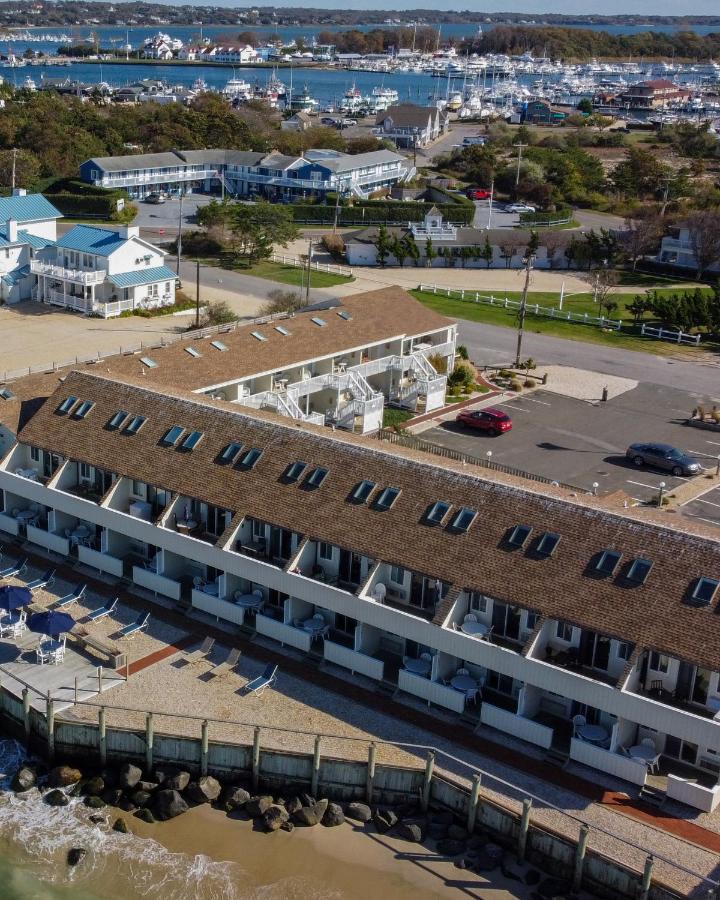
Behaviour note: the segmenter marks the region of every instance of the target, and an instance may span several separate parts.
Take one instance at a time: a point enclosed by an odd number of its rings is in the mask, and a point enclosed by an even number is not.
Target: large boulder
[[[67,862],[69,866],[76,866],[86,855],[86,848],[72,848],[68,851],[67,856]]]
[[[271,832],[279,830],[289,819],[289,815],[286,809],[282,806],[278,804],[271,804],[264,812],[261,817],[266,830]]]
[[[121,788],[126,790],[133,789],[138,785],[142,778],[142,770],[138,767],[130,763],[125,763],[120,769],[118,777],[118,783]]]
[[[103,778],[99,776],[95,776],[86,779],[82,786],[82,793],[87,796],[100,796],[105,789],[105,783]]]
[[[216,800],[220,795],[222,789],[220,784],[216,779],[211,776],[203,776],[196,781],[189,784],[186,793],[190,800],[198,804],[212,802]]]
[[[117,832],[127,834],[129,831],[128,827],[124,819],[118,817],[113,824],[112,829]]]
[[[87,795],[84,799],[84,805],[89,808],[93,809],[97,809],[104,808],[106,805],[105,801],[100,797],[95,795]]]
[[[154,798],[153,805],[153,813],[156,818],[163,821],[179,816],[188,810],[188,806],[186,802],[177,790],[167,788],[163,788],[157,792]]]
[[[114,806],[118,806],[123,797],[123,791],[119,788],[104,790],[102,797],[108,805]]]
[[[355,821],[366,823],[372,818],[372,813],[370,807],[363,803],[354,801],[347,804],[345,811],[346,817]]]
[[[317,825],[319,822],[319,818],[315,809],[315,807],[303,806],[298,811],[293,814],[293,821],[298,825],[308,827]]]
[[[144,808],[150,805],[152,798],[150,792],[139,789],[132,793],[130,799],[134,806],[140,808]]]
[[[399,838],[412,842],[418,843],[422,841],[422,828],[416,823],[401,822],[396,828],[395,833]]]
[[[241,787],[235,786],[228,786],[222,791],[221,801],[224,807],[228,811],[232,811],[244,807],[247,801],[251,799],[250,793]]]
[[[35,786],[37,781],[35,772],[27,766],[22,766],[15,774],[12,780],[12,789],[17,792],[23,792],[28,790]]]
[[[273,803],[273,798],[268,795],[260,795],[251,798],[245,803],[244,808],[250,817],[256,818],[262,815]]]
[[[49,805],[58,807],[63,806],[67,806],[70,802],[68,797],[62,790],[54,789],[44,795],[44,802]]]
[[[373,818],[373,822],[379,833],[384,833],[397,824],[398,818],[394,811],[390,809],[378,809]]]
[[[321,799],[316,802],[312,807],[314,810],[319,822],[321,821],[324,816],[329,804],[329,799]]]
[[[326,827],[335,827],[345,823],[345,816],[341,806],[338,803],[330,802],[321,820],[321,824]]]
[[[65,765],[54,767],[49,773],[47,783],[49,787],[54,788],[68,787],[77,783],[82,779],[82,773],[78,769]]]
[[[166,777],[162,783],[162,787],[167,790],[182,791],[186,789],[191,779],[190,773],[183,770],[176,770],[167,774]]]
[[[437,852],[442,855],[449,856],[456,856],[466,851],[466,842],[447,838],[443,840],[438,841],[437,846]]]
[[[150,809],[146,808],[139,808],[134,814],[137,818],[149,824],[151,824],[156,821]]]
[[[300,809],[301,809],[303,805],[299,797],[295,796],[285,802],[285,807],[290,815],[292,815]]]

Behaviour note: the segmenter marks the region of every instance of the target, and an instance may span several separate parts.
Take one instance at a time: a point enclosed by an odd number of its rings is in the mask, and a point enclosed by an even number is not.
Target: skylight
[[[436,501],[428,510],[426,514],[426,521],[430,524],[437,525],[441,524],[443,520],[451,508],[451,504],[441,501]]]
[[[545,532],[539,540],[536,550],[538,554],[548,557],[552,556],[556,549],[560,541],[560,535],[552,532]]]
[[[253,468],[262,455],[263,450],[256,448],[251,448],[243,455],[238,464],[241,467],[248,470]]]
[[[194,430],[186,436],[181,445],[181,450],[190,451],[194,450],[203,437],[204,436],[203,432]]]
[[[253,331],[251,333],[254,338],[261,342],[264,342],[268,340],[268,339],[265,335],[258,331]]]
[[[692,601],[699,605],[709,605],[713,600],[720,582],[715,579],[704,576],[698,579],[692,592],[691,597]]]
[[[532,527],[524,524],[519,524],[513,527],[507,539],[508,544],[513,547],[519,549],[524,547],[532,531]]]
[[[126,427],[125,432],[132,435],[136,434],[141,428],[148,419],[144,416],[139,415],[133,417]]]
[[[289,336],[292,334],[291,333],[288,329],[281,325],[279,325],[274,326],[274,327],[277,332],[284,336]]]
[[[177,442],[185,430],[183,426],[175,425],[170,428],[165,434],[161,440],[160,443],[165,446],[174,446]]]
[[[327,325],[326,321],[319,317],[312,317],[311,320],[313,323],[320,327],[323,327]]]
[[[399,495],[401,491],[397,488],[393,487],[386,487],[380,493],[375,502],[376,509],[387,510],[391,508]]]
[[[598,573],[604,575],[613,575],[622,557],[622,553],[612,550],[604,550],[596,564],[595,568]]]
[[[223,464],[229,464],[233,462],[241,450],[242,450],[243,444],[239,442],[232,442],[228,444],[220,455],[219,462]]]
[[[4,388],[0,388],[0,397],[5,400],[9,400],[14,399],[16,395],[7,387],[2,387]]]
[[[343,319],[347,321],[348,321],[352,320],[352,316],[348,311],[344,310],[339,310],[337,313],[338,316]]]
[[[96,403],[86,400],[81,403],[73,413],[73,417],[79,419],[84,419],[92,409]]]
[[[108,422],[107,425],[108,428],[114,430],[120,428],[120,427],[127,417],[127,412],[123,411],[117,411],[111,418]]]
[[[350,496],[351,500],[359,504],[366,502],[376,486],[376,483],[368,479],[364,479],[354,488]]]
[[[203,355],[193,347],[185,347],[185,352],[187,352],[191,357],[195,358],[199,358]]]
[[[158,367],[158,363],[153,359],[149,357],[141,357],[140,360],[145,366],[152,369]]]
[[[476,511],[470,508],[462,507],[455,516],[451,523],[451,527],[454,531],[463,533],[467,532],[475,519],[477,515]]]
[[[633,560],[627,573],[627,579],[638,584],[644,584],[653,566],[653,562],[647,559],[641,558],[637,558]]]
[[[323,483],[329,472],[328,468],[318,467],[308,476],[305,483],[308,487],[315,488],[319,488]]]
[[[219,351],[224,352],[228,351],[228,347],[220,340],[214,340],[211,342],[211,346],[212,346]]]
[[[78,401],[78,397],[71,395],[64,400],[58,407],[57,412],[65,414],[69,412]]]
[[[289,482],[297,482],[308,465],[304,462],[300,461],[294,461],[287,469],[284,475],[285,479]]]

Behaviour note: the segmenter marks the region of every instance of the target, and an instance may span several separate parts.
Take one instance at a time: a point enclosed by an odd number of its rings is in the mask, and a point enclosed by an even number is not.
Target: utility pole
[[[518,154],[516,175],[515,186],[517,188],[519,184],[520,176],[520,169],[522,157],[522,150],[528,145],[521,142],[518,142],[512,145],[518,149]]]
[[[515,367],[519,369],[521,362],[521,353],[528,292],[532,268],[535,258],[534,254],[529,254],[524,260],[526,272],[525,281],[518,318],[518,332],[516,354]]]
[[[494,192],[494,175],[491,181],[488,217],[487,228],[488,232],[490,230],[492,217],[493,208]]]
[[[309,240],[308,245],[308,261],[307,268],[306,291],[306,305],[310,305],[310,291],[311,275],[312,253],[312,240]]]
[[[660,214],[661,218],[664,217],[669,200],[669,190],[671,182],[675,180],[673,176],[664,176],[661,180],[665,181],[665,185],[663,193],[663,202]]]
[[[196,328],[199,328],[200,320],[200,262],[198,258],[196,261],[196,320],[195,322]]]
[[[340,185],[338,181],[336,192],[336,199],[334,215],[333,228],[334,235],[337,231],[339,211],[340,193]]]
[[[182,249],[182,224],[183,220],[182,216],[183,212],[183,190],[181,185],[179,212],[178,226],[177,249],[177,258],[176,271],[179,277],[180,271],[180,264]]]
[[[16,160],[18,152],[18,148],[13,148],[11,152],[12,152],[12,189],[13,194],[16,186]]]

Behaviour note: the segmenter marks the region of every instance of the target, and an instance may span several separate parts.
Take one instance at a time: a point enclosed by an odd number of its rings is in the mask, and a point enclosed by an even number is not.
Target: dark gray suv
[[[636,467],[648,466],[670,472],[673,476],[680,476],[684,475],[691,476],[700,473],[704,467],[699,461],[686,452],[667,444],[655,443],[636,443],[629,446],[626,452],[626,456]]]

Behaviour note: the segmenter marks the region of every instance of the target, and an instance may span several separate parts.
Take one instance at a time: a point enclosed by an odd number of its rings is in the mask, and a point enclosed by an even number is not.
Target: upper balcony
[[[85,285],[98,284],[104,282],[107,276],[107,270],[101,269],[85,270],[75,269],[71,269],[36,260],[31,260],[30,265],[32,274],[50,276],[62,280]]]
[[[293,531],[248,516],[242,520],[234,536],[231,546],[234,551],[243,555],[283,568],[298,550],[302,536]]]
[[[449,584],[433,577],[380,562],[374,569],[363,590],[363,597],[431,622],[434,618],[439,604],[447,595],[450,588]]]
[[[95,180],[94,184],[104,187],[122,187],[165,184],[173,182],[185,182],[219,177],[216,169],[203,168],[195,170],[180,169],[175,171],[128,172],[115,175],[106,175]]]
[[[354,594],[367,580],[373,564],[372,559],[333,544],[308,540],[301,546],[300,551],[293,560],[290,571]]]

